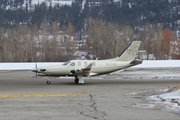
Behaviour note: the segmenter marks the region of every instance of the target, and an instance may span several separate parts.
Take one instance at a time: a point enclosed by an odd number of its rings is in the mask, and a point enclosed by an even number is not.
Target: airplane
[[[137,65],[142,63],[143,61],[136,59],[135,58],[139,48],[141,41],[133,41],[120,55],[115,58],[102,60],[97,60],[99,59],[93,60],[70,60],[66,62],[61,65],[57,65],[42,67],[37,67],[37,63],[35,67],[36,68],[31,69],[31,71],[36,73],[36,78],[37,76],[56,77],[63,77],[61,76],[75,77],[74,82],[77,84],[84,84],[84,80],[83,77],[95,76],[100,75],[107,74],[127,68]],[[51,80],[49,78],[47,81],[47,84],[51,84]]]

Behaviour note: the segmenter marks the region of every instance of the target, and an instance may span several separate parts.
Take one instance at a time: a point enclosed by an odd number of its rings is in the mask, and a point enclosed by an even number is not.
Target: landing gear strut
[[[74,82],[77,84],[84,84],[84,80],[83,80],[82,76],[75,76],[75,78]]]
[[[77,77],[76,76],[74,81],[77,85],[79,82],[79,78]]]
[[[52,83],[51,82],[50,80],[46,80],[48,81],[46,82],[48,85]]]

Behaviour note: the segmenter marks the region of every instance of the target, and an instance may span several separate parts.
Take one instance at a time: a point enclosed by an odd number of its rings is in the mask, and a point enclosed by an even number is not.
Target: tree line
[[[75,31],[75,27],[70,22],[68,25],[60,26],[57,21],[51,24],[41,23],[39,26],[37,25],[30,26],[26,25],[19,25],[15,27],[7,27],[9,28],[0,27],[0,62],[29,62],[60,61],[64,61],[72,59],[73,53],[78,50],[83,50],[95,55],[100,59],[112,58],[113,57],[118,56],[120,52],[126,48],[132,41],[137,40],[141,40],[142,44],[140,49],[147,51],[147,54],[154,54],[157,60],[166,59],[179,59],[180,57],[179,52],[180,54],[180,40],[178,40],[169,28],[164,29],[162,25],[147,25],[141,30],[134,30],[131,26],[127,25],[120,25],[116,23],[111,22],[107,22],[101,19],[88,18],[84,20],[85,26],[81,34],[82,38],[86,40],[86,44],[83,46],[78,48],[77,44],[79,35]]]

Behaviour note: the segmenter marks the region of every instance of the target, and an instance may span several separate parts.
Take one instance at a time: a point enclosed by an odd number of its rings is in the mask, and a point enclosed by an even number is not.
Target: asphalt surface
[[[178,85],[180,81],[179,79],[160,79],[162,80],[156,79],[102,79],[91,78],[85,79],[85,84],[83,85],[74,84],[74,79],[56,79],[52,78],[51,81],[52,81],[51,85],[46,85],[47,78],[33,78],[34,73],[27,71],[0,71],[0,118],[4,120],[14,119],[21,120],[27,120],[31,119],[36,120],[77,120],[128,120],[179,120],[180,116],[176,114],[162,111],[158,110],[144,109],[130,107],[136,103],[144,103],[144,101],[135,96],[131,96],[126,94],[138,91],[149,90],[161,88],[167,88],[170,83],[174,86]]]

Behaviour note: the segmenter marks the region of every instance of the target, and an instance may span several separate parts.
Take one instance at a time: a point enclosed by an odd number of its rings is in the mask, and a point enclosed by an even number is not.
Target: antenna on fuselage
[[[98,60],[98,57],[95,59]]]

